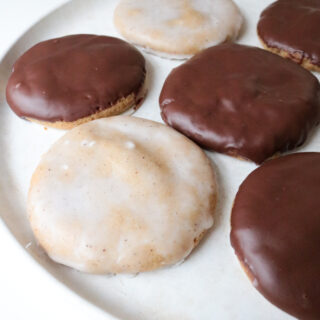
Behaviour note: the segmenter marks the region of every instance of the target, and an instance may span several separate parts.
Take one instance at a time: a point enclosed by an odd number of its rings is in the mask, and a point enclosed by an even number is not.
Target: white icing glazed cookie
[[[76,127],[63,136],[43,157],[33,175],[28,197],[28,214],[33,231],[40,244],[53,260],[85,272],[96,273],[135,273],[177,263],[187,257],[213,222],[213,216],[216,200],[216,186],[214,173],[208,158],[200,148],[181,134],[162,124],[139,118],[124,116],[96,120]]]
[[[152,52],[164,57],[178,59],[188,58],[203,49],[223,42],[227,40],[233,40],[238,36],[242,23],[242,17],[237,7],[232,0],[136,0],[121,0],[115,11],[114,18],[114,22],[116,27],[123,36],[133,43],[141,46]]]

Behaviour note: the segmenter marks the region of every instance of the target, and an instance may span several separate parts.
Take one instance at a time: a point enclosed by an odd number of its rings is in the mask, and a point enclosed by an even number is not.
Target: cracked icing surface
[[[116,9],[114,16],[114,21],[117,28],[123,36],[134,43],[144,47],[150,51],[165,57],[172,58],[186,58],[196,53],[202,49],[237,37],[242,23],[242,17],[236,5],[230,0],[213,0],[209,1],[203,0],[156,0],[152,1],[144,0],[122,0]]]
[[[28,200],[28,212],[32,228],[39,242],[53,260],[86,272],[100,273],[137,272],[151,270],[165,265],[174,264],[187,257],[206,230],[212,226],[216,195],[215,177],[209,160],[202,150],[185,137],[171,129],[158,123],[138,118],[121,116],[98,120],[76,127],[59,140],[43,157],[32,178]]]

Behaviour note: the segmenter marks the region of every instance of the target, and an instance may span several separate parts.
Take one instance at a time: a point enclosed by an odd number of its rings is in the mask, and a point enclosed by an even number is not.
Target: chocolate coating
[[[273,3],[262,12],[258,26],[258,35],[268,47],[280,49],[285,51],[292,55],[298,53],[301,55],[301,64],[304,58],[307,58],[311,63],[320,67],[320,0],[280,0]]]
[[[22,55],[16,62],[7,86],[7,100],[11,108],[18,116],[32,118],[48,122],[62,121],[71,122],[90,115],[110,107],[120,99],[133,93],[137,94],[142,87],[145,77],[145,59],[134,47],[122,40],[111,37],[81,34],[83,35],[73,35],[45,41],[34,46]]]
[[[300,319],[308,319],[313,320],[320,319],[320,192],[320,153],[297,153],[268,161],[249,175],[240,187],[233,206],[231,222],[231,243],[240,261],[258,290],[271,302],[285,311]]]
[[[319,122],[320,92],[320,86],[318,80],[309,72],[292,62],[264,50],[258,48],[234,44],[224,44],[204,50],[182,65],[173,70],[165,81],[160,97],[161,114],[164,121],[168,124],[186,135],[205,148],[251,160],[257,163],[261,163],[277,152],[290,150],[302,144],[305,140],[310,129]]]

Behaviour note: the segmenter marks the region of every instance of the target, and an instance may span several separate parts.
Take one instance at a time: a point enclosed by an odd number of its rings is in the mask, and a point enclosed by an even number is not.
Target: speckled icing
[[[212,226],[216,194],[215,178],[210,162],[201,149],[185,137],[170,128],[151,121],[132,117],[121,116],[98,120],[76,127],[60,139],[43,157],[32,178],[28,200],[28,212],[32,228],[39,242],[53,260],[83,271],[97,273],[140,272],[176,263],[188,256],[203,232]]]
[[[151,1],[147,0],[121,0],[115,11],[114,18],[115,25],[121,34],[130,41],[147,49],[147,50],[168,58],[183,59],[188,58],[202,49],[237,37],[241,27],[243,19],[236,5],[230,0],[155,0]]]

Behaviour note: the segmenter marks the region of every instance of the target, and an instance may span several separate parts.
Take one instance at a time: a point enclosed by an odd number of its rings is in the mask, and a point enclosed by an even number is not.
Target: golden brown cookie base
[[[239,260],[241,267],[245,273],[247,277],[248,277],[251,282],[252,284],[254,280],[254,277],[249,268],[245,263]]]
[[[267,50],[284,58],[289,59],[300,65],[306,69],[312,71],[320,72],[320,67],[316,65],[312,64],[310,60],[306,58],[303,58],[301,53],[298,52],[294,54],[290,54],[290,53],[284,50],[270,47],[259,37],[259,39],[262,44],[263,48]]]
[[[137,95],[133,93],[126,97],[120,99],[120,100],[110,107],[101,111],[95,113],[86,117],[78,119],[78,120],[70,122],[62,121],[51,122],[47,121],[43,121],[32,118],[27,117],[26,119],[35,123],[48,127],[65,130],[68,130],[87,122],[101,118],[113,116],[118,115],[126,111],[137,103],[140,99],[144,97],[146,91],[143,91],[143,94],[139,94]]]

